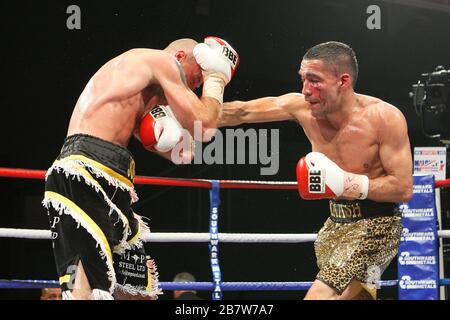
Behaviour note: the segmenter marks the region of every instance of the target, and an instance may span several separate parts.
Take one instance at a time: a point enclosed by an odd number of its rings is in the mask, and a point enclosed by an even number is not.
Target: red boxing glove
[[[169,106],[156,106],[142,119],[139,130],[141,141],[144,147],[152,151],[167,152],[174,148],[180,140],[182,133],[182,128],[173,114]]]
[[[342,197],[349,200],[356,199],[364,199],[368,196],[369,182],[368,176],[355,174],[344,171],[335,163],[323,154],[318,152],[312,152],[300,159],[297,165],[297,176],[299,193],[302,198],[307,200],[316,199],[333,198]]]

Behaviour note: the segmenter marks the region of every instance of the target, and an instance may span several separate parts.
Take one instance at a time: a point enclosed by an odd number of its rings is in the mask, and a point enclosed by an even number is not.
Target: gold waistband
[[[359,219],[363,218],[362,211],[360,206],[358,202],[350,203],[349,204],[337,203],[330,201],[330,213],[331,217],[341,219]]]

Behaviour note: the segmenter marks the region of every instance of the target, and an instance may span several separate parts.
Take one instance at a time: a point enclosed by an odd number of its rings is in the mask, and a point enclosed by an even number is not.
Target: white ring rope
[[[219,242],[240,243],[290,243],[311,242],[316,239],[316,234],[267,234],[245,233],[219,233]],[[210,233],[183,233],[171,232],[169,233],[150,233],[150,235],[144,238],[144,241],[149,242],[210,242]],[[51,230],[45,230],[19,229],[0,228],[0,238],[13,238],[36,239],[51,239]]]
[[[443,238],[450,238],[450,230],[438,230],[438,237]]]
[[[315,234],[268,234],[246,233],[219,233],[219,241],[225,243],[296,243],[311,242],[315,240],[317,235]],[[171,232],[169,233],[152,233],[147,237],[143,239],[147,242],[210,242],[210,233],[183,233]],[[51,239],[51,234],[50,230],[0,228],[0,238],[12,238],[35,239]],[[450,230],[439,230],[437,235],[441,238],[450,238]]]

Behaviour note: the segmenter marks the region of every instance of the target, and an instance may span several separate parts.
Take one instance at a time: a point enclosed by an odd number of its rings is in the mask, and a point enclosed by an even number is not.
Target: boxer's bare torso
[[[312,145],[312,150],[323,153],[337,164],[343,169],[350,172],[361,174],[365,174],[371,178],[379,177],[386,174],[380,159],[379,151],[383,128],[385,119],[395,117],[399,111],[394,107],[378,99],[372,97],[361,95],[357,95],[358,102],[353,111],[344,122],[340,128],[336,128],[325,118],[316,118],[312,116],[306,101],[302,95],[298,95],[286,108],[295,118],[299,122]]]
[[[68,135],[79,133],[88,134],[126,147],[134,131],[137,124],[142,118],[144,114],[158,104],[167,104],[164,94],[155,76],[151,74],[146,75],[147,79],[132,79],[141,76],[134,68],[139,68],[139,57],[143,52],[139,49],[129,51],[111,60],[99,69],[89,81],[79,98],[73,111],[68,130]],[[154,68],[159,68],[158,63],[168,59],[157,50],[144,49],[146,54],[146,60],[149,54],[154,55]]]

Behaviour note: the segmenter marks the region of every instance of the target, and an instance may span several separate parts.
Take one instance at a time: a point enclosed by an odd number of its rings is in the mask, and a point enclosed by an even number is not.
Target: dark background
[[[408,93],[423,72],[431,71],[440,64],[450,67],[449,55],[450,5],[445,11],[383,1],[258,1],[254,0],[198,1],[10,1],[1,1],[1,22],[2,45],[0,62],[3,80],[1,95],[1,130],[0,167],[47,169],[58,154],[65,137],[69,118],[78,96],[93,73],[109,59],[133,47],[163,48],[174,39],[188,37],[201,41],[205,36],[216,35],[228,40],[240,54],[241,64],[226,91],[225,100],[246,99],[282,94],[301,90],[297,73],[301,57],[309,47],[324,41],[335,40],[347,43],[356,51],[361,69],[356,92],[377,96],[397,106],[407,118],[412,147],[439,145],[439,141],[426,138],[422,133]],[[220,232],[287,233],[317,233],[328,214],[326,201],[301,202],[296,191],[258,190],[222,190],[221,195]],[[311,281],[317,272],[312,243],[298,244],[220,244],[220,258],[223,281]],[[280,128],[280,170],[276,176],[260,176],[260,165],[194,165],[176,166],[146,151],[134,139],[129,146],[136,158],[138,175],[219,179],[295,180],[295,165],[300,156],[309,152],[311,148],[301,128],[292,122],[242,126],[246,128]],[[152,232],[207,232],[209,219],[209,197],[206,189],[136,186],[141,200],[135,207],[137,212],[150,218]],[[1,212],[0,227],[49,229],[46,212],[40,205],[43,195],[43,181],[2,178],[0,182]],[[50,241],[1,238],[0,279],[56,279]],[[173,276],[180,271],[190,271],[201,281],[212,281],[207,244],[153,243],[145,246],[158,263],[161,281],[172,281]],[[224,292],[224,299],[300,299],[305,292]],[[81,9],[81,30],[68,30],[66,26],[66,7],[76,3]],[[376,3],[381,9],[381,30],[368,30],[366,7]],[[39,292],[31,290],[0,290],[0,298],[36,299]],[[396,262],[384,274],[383,279],[396,279]],[[380,298],[396,298],[396,289],[383,289]],[[199,292],[202,297],[209,298],[210,292]],[[169,299],[172,293],[168,291],[161,299]]]

